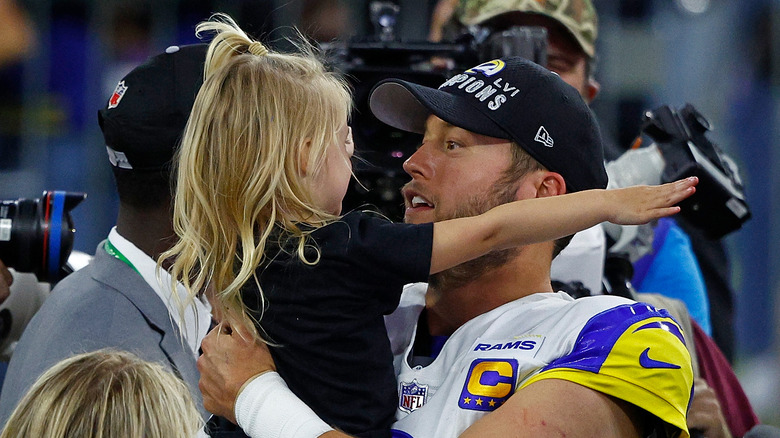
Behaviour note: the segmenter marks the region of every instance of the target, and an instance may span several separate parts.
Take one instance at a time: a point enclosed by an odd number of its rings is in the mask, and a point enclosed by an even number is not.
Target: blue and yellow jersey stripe
[[[658,309],[643,303],[619,306],[600,313],[589,320],[582,330],[571,353],[552,362],[530,378],[519,383],[518,390],[540,380],[553,378],[571,381],[638,406],[679,429],[681,437],[689,438],[685,417],[689,406],[693,384],[693,375],[690,357],[681,328],[665,309]]]

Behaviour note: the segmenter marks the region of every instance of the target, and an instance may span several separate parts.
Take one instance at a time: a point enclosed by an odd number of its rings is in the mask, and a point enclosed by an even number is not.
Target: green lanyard
[[[140,275],[140,273],[134,265],[107,239],[106,239],[104,247],[105,251],[110,255],[125,263],[132,268]]]

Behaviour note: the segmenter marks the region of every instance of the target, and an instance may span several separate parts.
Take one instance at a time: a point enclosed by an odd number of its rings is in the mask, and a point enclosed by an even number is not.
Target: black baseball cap
[[[207,44],[168,47],[163,53],[151,57],[121,79],[108,101],[106,107],[98,111],[98,120],[103,133],[110,161],[115,167],[137,171],[154,171],[168,168],[180,141],[198,91],[202,85]]]
[[[602,141],[598,125],[593,114],[576,89],[563,81],[557,74],[521,57],[507,57],[486,62],[453,76],[436,89],[397,79],[387,79],[379,82],[368,95],[371,112],[381,121],[400,130],[424,134],[426,118],[432,114],[453,125],[480,134],[514,141],[547,169],[562,175],[570,192],[595,188],[605,188],[607,184]]]

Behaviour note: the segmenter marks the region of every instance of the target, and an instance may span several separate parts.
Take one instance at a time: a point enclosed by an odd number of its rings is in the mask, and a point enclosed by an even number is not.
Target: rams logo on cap
[[[505,62],[499,59],[486,62],[465,71],[464,73],[476,73],[477,71],[482,72],[486,76],[490,77],[498,73],[503,70],[505,66]]]

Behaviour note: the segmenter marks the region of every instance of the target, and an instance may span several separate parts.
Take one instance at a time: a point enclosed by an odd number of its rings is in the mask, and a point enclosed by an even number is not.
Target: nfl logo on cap
[[[118,84],[110,98],[108,104],[108,109],[116,108],[127,90],[127,86],[125,84],[124,79],[118,83]]]

